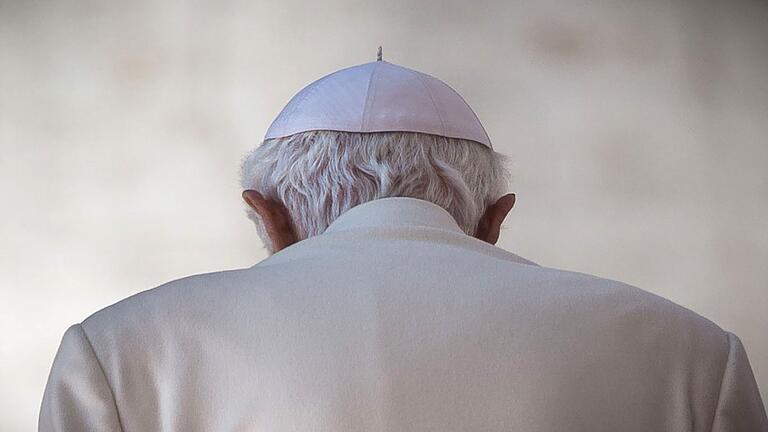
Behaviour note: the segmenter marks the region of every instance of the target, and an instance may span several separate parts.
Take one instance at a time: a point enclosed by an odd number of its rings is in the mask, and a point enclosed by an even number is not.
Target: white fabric
[[[448,212],[431,203],[411,198],[385,198],[359,205],[340,216],[324,234],[304,240],[249,268],[187,277],[136,295],[100,311],[66,331],[49,378],[40,415],[39,431],[301,431],[312,432],[623,431],[766,431],[768,423],[747,356],[739,339],[698,315],[660,297],[616,281],[544,267],[463,234]]]
[[[325,76],[311,83],[294,96],[269,127],[265,139],[282,137],[310,130],[331,130],[355,132],[402,131],[419,132],[476,141],[491,148],[491,141],[477,116],[461,96],[447,84],[432,76],[385,61],[377,61],[343,69]]]

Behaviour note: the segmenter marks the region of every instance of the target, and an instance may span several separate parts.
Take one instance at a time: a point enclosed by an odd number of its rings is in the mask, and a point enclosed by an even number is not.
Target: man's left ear
[[[297,242],[298,238],[291,223],[291,219],[288,211],[283,204],[277,201],[266,198],[260,193],[254,190],[246,190],[242,192],[242,197],[247,204],[259,215],[263,223],[265,231],[269,238],[271,252],[275,253]]]
[[[478,224],[475,237],[491,244],[496,244],[499,238],[501,225],[506,217],[513,207],[516,200],[516,196],[513,192],[503,196],[494,203],[487,207]]]

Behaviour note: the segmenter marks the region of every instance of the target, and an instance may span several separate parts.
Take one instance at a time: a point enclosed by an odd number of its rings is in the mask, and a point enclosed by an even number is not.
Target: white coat
[[[741,340],[701,316],[660,297],[620,282],[541,266],[464,234],[449,213],[433,203],[410,198],[384,198],[354,207],[335,220],[324,234],[301,241],[249,268],[186,277],[133,296],[99,311],[66,331],[52,367],[40,411],[39,431],[182,431],[349,432],[710,431],[767,431],[768,420]]]

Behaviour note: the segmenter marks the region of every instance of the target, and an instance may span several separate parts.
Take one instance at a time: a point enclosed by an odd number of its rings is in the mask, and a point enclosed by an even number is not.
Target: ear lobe
[[[270,240],[273,252],[283,249],[298,241],[298,239],[292,225],[290,216],[286,208],[280,202],[266,198],[261,194],[254,190],[245,190],[242,194],[244,201],[258,214],[262,221],[265,230]]]
[[[478,224],[475,231],[474,237],[479,239],[482,240],[487,236],[487,227],[488,225],[485,214],[483,214],[478,222]]]

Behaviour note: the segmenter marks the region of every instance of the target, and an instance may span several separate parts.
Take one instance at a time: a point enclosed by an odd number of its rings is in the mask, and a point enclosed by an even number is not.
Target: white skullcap
[[[475,141],[492,149],[490,139],[475,113],[460,95],[448,85],[435,77],[382,60],[372,62],[342,69],[316,80],[297,93],[282,110],[267,131],[265,139],[283,137],[302,132],[314,130],[329,130],[355,132],[375,132],[396,131],[419,132]]]

